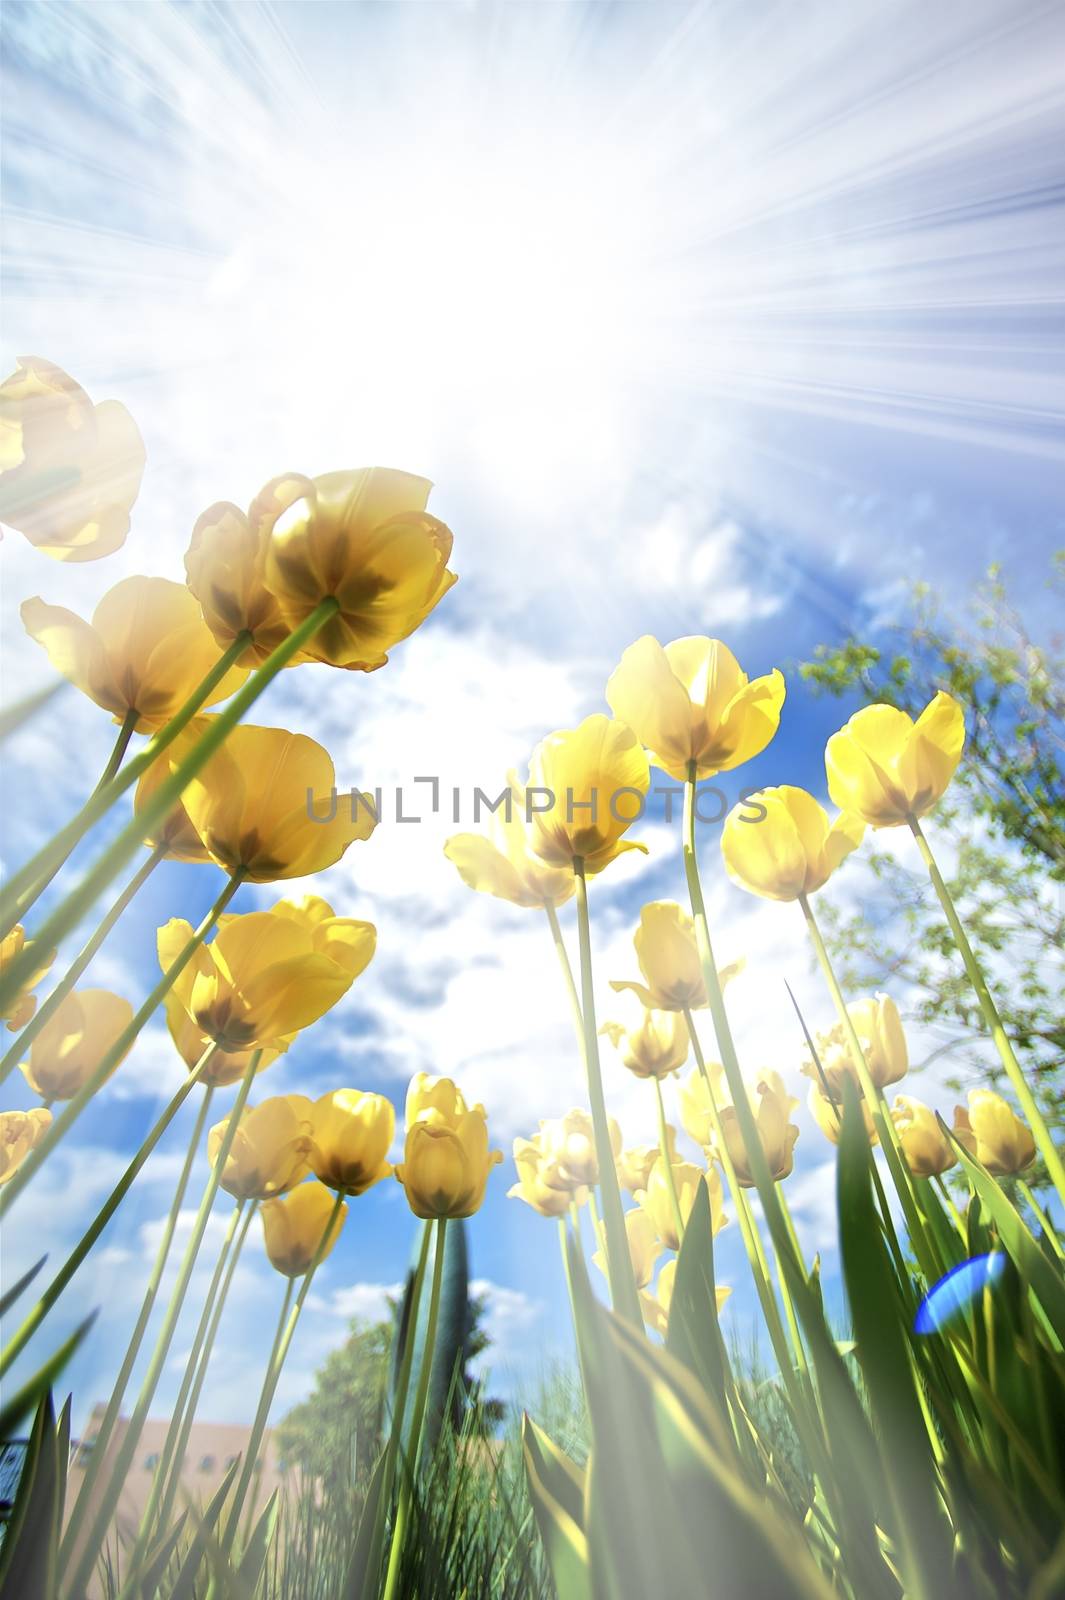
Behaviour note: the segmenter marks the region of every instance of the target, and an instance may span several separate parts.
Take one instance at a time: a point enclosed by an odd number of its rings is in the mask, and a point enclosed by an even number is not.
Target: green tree
[[[892,704],[916,716],[940,688],[950,693],[966,708],[967,743],[955,782],[933,817],[937,851],[976,953],[989,975],[1007,1030],[1052,1126],[1065,1127],[1061,1074],[1065,1051],[1062,953],[1065,942],[1065,784],[1061,768],[1065,729],[1065,662],[1060,641],[1038,644],[1012,601],[997,567],[974,592],[962,618],[949,618],[928,586],[916,585],[907,615],[876,643],[851,638],[821,647],[799,668],[803,678],[824,693]],[[909,1014],[936,1041],[923,1063],[946,1056],[957,1068],[949,1083],[960,1092],[980,1080],[1003,1086],[998,1058],[988,1048],[982,1017],[925,873],[900,862],[892,832],[871,835],[857,860],[868,877],[859,887],[860,913],[825,907],[826,938],[852,992],[887,986],[910,992]],[[1058,597],[1065,586],[1065,563],[1059,555],[1047,583]]]

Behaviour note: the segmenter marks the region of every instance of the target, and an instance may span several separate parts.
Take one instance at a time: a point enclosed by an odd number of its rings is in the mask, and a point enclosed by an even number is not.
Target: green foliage
[[[274,1430],[274,1444],[282,1461],[321,1483],[326,1497],[350,1487],[365,1485],[377,1456],[383,1416],[393,1330],[389,1322],[373,1324],[354,1318],[346,1342],[330,1353],[317,1373],[311,1395],[288,1412]]]

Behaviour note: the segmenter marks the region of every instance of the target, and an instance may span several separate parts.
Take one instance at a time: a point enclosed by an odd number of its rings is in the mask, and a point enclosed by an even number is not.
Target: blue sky
[[[641,632],[726,638],[751,674],[795,664],[817,643],[890,625],[913,578],[928,578],[955,605],[990,561],[1001,559],[1038,629],[1052,626],[1041,580],[1061,536],[1064,25],[1053,7],[998,0],[933,10],[914,3],[709,5],[8,3],[4,358],[38,352],[131,407],[146,437],[150,461],[127,547],[107,562],[63,570],[10,534],[2,545],[5,691],[10,700],[47,679],[44,657],[22,632],[16,608],[33,593],[87,613],[110,584],[135,571],[177,576],[193,520],[215,498],[245,502],[270,475],[385,461],[434,478],[433,510],[453,527],[459,584],[424,629],[367,678],[301,667],[263,697],[258,719],[310,732],[332,751],[342,784],[395,784],[422,772],[494,793],[542,734],[597,709],[617,656]],[[261,1094],[353,1084],[401,1097],[413,1070],[448,1071],[486,1104],[500,1145],[583,1099],[576,1049],[543,920],[465,891],[440,851],[450,827],[439,817],[409,830],[385,825],[313,887],[380,928],[379,956],[342,1005],[261,1080]],[[59,1262],[181,1075],[156,1023],[12,1215],[3,1261],[11,1275],[47,1244]],[[792,908],[760,905],[725,884],[709,827],[703,848],[721,955],[749,961],[731,996],[745,1061],[779,1067],[800,1094],[799,1045],[780,979],[791,978],[816,1026],[830,1022]],[[488,1289],[498,1366],[526,1374],[566,1336],[555,1228],[510,1200],[508,1159],[471,1229],[472,1270]],[[117,1368],[192,1112],[168,1140],[47,1326],[49,1344],[93,1304],[102,1319],[71,1373],[81,1417]],[[90,788],[113,735],[104,715],[70,690],[6,751],[4,865],[18,864]],[[377,1311],[407,1262],[413,1227],[396,1184],[358,1200],[299,1334],[278,1406],[297,1398],[350,1313]],[[153,980],[155,927],[206,907],[220,886],[213,869],[162,867],[86,980],[138,999]],[[683,896],[675,833],[650,818],[650,857],[622,861],[593,887],[598,980],[634,974],[630,935],[644,899]],[[249,1416],[282,1287],[250,1247],[202,1410],[219,1421]],[[790,780],[823,792],[822,745],[848,708],[815,701],[792,680],[778,739],[725,789]],[[833,1274],[831,1155],[804,1115],[790,1193],[804,1238]],[[653,1133],[653,1101],[605,1052],[609,1094],[632,1143]],[[737,1287],[726,1315],[741,1330],[751,1311],[734,1226],[721,1235],[719,1276]],[[273,891],[244,889],[238,908],[272,902]],[[178,1377],[169,1371],[155,1407],[164,1411]],[[30,1103],[12,1083],[3,1104]]]

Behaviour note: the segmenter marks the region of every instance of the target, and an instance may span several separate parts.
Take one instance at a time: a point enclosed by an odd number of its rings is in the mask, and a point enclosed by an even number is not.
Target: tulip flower
[[[172,987],[165,996],[164,1004],[166,1020],[172,1041],[189,1071],[193,1070],[214,1041],[200,1029],[189,1015],[178,995]],[[228,1052],[216,1047],[200,1075],[200,1082],[216,1088],[229,1086],[243,1079],[253,1053],[252,1049]],[[279,1050],[261,1048],[257,1074],[262,1072],[278,1058]]]
[[[682,1122],[688,1135],[705,1150],[711,1145],[714,1135],[710,1088],[701,1071],[696,1069],[678,1086]],[[714,1101],[720,1109],[730,1098],[724,1080],[724,1068],[720,1063],[708,1062],[705,1068],[713,1086]]]
[[[571,866],[550,867],[534,853],[530,845],[531,822],[526,820],[526,792],[512,771],[508,776],[508,801],[490,815],[486,835],[463,833],[452,836],[444,845],[444,852],[470,888],[488,893],[522,907],[556,907],[572,896],[576,884]]]
[[[848,1004],[847,1009],[860,1043],[872,1081],[881,1089],[901,1080],[908,1071],[908,1051],[900,1016],[894,1001],[884,993]],[[842,1023],[836,1023],[831,1029],[815,1037],[821,1073],[813,1061],[807,1061],[802,1068],[803,1073],[820,1084],[822,1073],[833,1099],[842,1104],[842,1083],[844,1075],[849,1075],[858,1082],[857,1068]]]
[[[621,1151],[616,1159],[616,1168],[619,1182],[626,1191],[633,1195],[646,1188],[655,1162],[659,1156],[661,1147],[657,1145],[632,1147]],[[673,1162],[677,1161],[676,1140],[676,1130],[667,1123],[667,1138],[669,1158]]]
[[[640,1299],[645,1321],[649,1327],[663,1338],[667,1335],[670,1308],[674,1289],[677,1263],[674,1258],[663,1264],[658,1276],[654,1294],[641,1293]],[[715,1286],[716,1308],[719,1313],[732,1292],[729,1286]]]
[[[284,1052],[297,1032],[313,1023],[341,999],[373,957],[377,934],[372,924],[332,916],[325,902],[310,896],[304,902],[280,902],[270,911],[222,917],[213,942],[200,946],[173,985],[173,993],[201,1032],[231,1054],[260,1047]],[[175,918],[158,931],[157,941],[160,964],[166,971],[193,935],[188,922]]]
[[[352,1195],[360,1195],[394,1170],[386,1158],[395,1134],[395,1113],[390,1101],[382,1095],[341,1088],[324,1095],[313,1104],[310,1163],[316,1177],[328,1187]]]
[[[322,1261],[330,1254],[345,1223],[348,1207],[343,1204],[337,1209],[333,1194],[317,1181],[300,1184],[282,1197],[268,1200],[260,1207],[267,1257],[278,1272],[290,1278],[302,1277],[317,1260]]]
[[[19,989],[4,1006],[0,1016],[11,1032],[18,1032],[33,1016],[37,1007],[37,997],[30,992],[49,969],[54,961],[56,951],[41,952],[35,969]],[[0,977],[5,972],[9,964],[27,948],[33,948],[33,941],[27,942],[22,925],[16,925],[0,942]]]
[[[93,701],[122,722],[135,714],[137,731],[156,728],[173,718],[218,660],[218,646],[203,621],[198,604],[184,586],[166,579],[136,576],[120,581],[100,599],[90,624],[62,606],[49,605],[38,597],[24,601],[20,611],[26,631],[45,649],[53,666]],[[224,700],[238,689],[246,675],[242,668],[231,668],[211,694],[209,704]]]
[[[600,1176],[593,1121],[589,1113],[574,1107],[561,1118],[540,1123],[540,1138],[545,1155],[556,1164],[561,1181],[573,1186],[598,1184]],[[615,1157],[620,1153],[622,1139],[621,1130],[615,1119],[608,1118],[608,1128],[611,1146]]]
[[[308,1176],[311,1147],[311,1125],[312,1103],[306,1096],[290,1095],[270,1098],[243,1112],[220,1180],[221,1186],[237,1200],[271,1200],[293,1188]],[[210,1129],[207,1144],[208,1159],[214,1165],[230,1122],[227,1117]]]
[[[552,866],[572,868],[575,859],[581,860],[588,875],[600,872],[621,853],[635,849],[646,851],[646,846],[622,838],[629,826],[642,815],[649,783],[649,771],[645,755],[631,729],[598,713],[585,719],[577,728],[554,732],[538,744],[531,759],[529,792],[537,806],[543,800],[544,809],[533,811],[530,841],[535,852]]]
[[[638,1207],[625,1213],[625,1227],[634,1279],[638,1290],[644,1289],[652,1277],[655,1264],[662,1252],[662,1245],[657,1236],[654,1224],[646,1212]],[[601,1249],[593,1252],[592,1261],[605,1274],[607,1269],[605,1258]]]
[[[502,1152],[489,1150],[486,1114],[482,1104],[468,1108],[461,1093],[451,1080],[418,1074],[411,1084],[407,1099],[404,1161],[395,1168],[395,1176],[402,1185],[412,1212],[424,1220],[467,1217],[475,1213],[482,1203],[491,1167],[503,1161]]]
[[[785,692],[784,678],[778,670],[750,681],[724,643],[705,637],[681,637],[663,648],[655,638],[646,634],[627,649],[607,684],[606,698],[617,718],[632,728],[654,763],[680,782],[688,779],[692,762],[697,780],[735,768],[763,751],[777,731]]]
[[[871,705],[859,711],[827,743],[825,759],[830,796],[842,811],[858,816],[874,828],[897,826],[924,815],[941,799],[960,761],[965,739],[964,715],[960,704],[941,690],[915,721],[906,713],[888,705]]]
[[[274,727],[239,726],[231,731],[224,744],[207,762],[182,794],[183,806],[209,857],[229,872],[240,870],[249,881],[268,882],[311,875],[336,863],[353,841],[368,839],[376,824],[370,795],[337,799],[333,762],[324,748],[311,738]]]
[[[328,597],[336,600],[339,610],[305,645],[309,658],[353,670],[372,670],[385,664],[388,651],[418,628],[457,579],[447,568],[453,541],[448,527],[424,511],[431,487],[427,479],[381,467],[329,473],[312,479],[293,473],[271,481],[256,498],[249,516],[265,540],[264,584],[277,599],[283,621],[292,631]]]
[[[760,1074],[750,1095],[760,1141],[772,1177],[776,1182],[788,1176],[793,1169],[793,1149],[799,1134],[799,1128],[788,1120],[798,1101],[787,1093],[779,1073],[767,1070]],[[719,1110],[722,1135],[740,1188],[756,1187],[747,1149],[733,1104],[725,1104]]]
[[[955,1164],[957,1157],[933,1110],[922,1102],[910,1096],[897,1096],[894,1100],[891,1114],[909,1170],[914,1176],[927,1178],[939,1175]]]
[[[145,844],[153,849],[163,846],[171,859],[188,863],[208,863],[211,857],[189,817],[182,800],[177,800],[166,818],[145,836]],[[206,731],[210,719],[195,716],[160,757],[149,766],[138,781],[134,796],[134,810],[139,816],[148,807],[158,790]]]
[[[1015,1113],[1007,1101],[991,1090],[977,1089],[968,1092],[969,1110],[959,1106],[955,1107],[953,1134],[965,1150],[993,1176],[1016,1176],[1032,1165],[1036,1156],[1036,1146],[1029,1128]]]
[[[727,1220],[722,1208],[723,1196],[720,1176],[715,1167],[705,1173],[700,1167],[685,1161],[674,1161],[671,1167],[682,1224],[687,1225],[701,1179],[706,1181],[709,1193],[713,1234],[717,1234]],[[668,1177],[660,1156],[652,1168],[646,1189],[636,1195],[637,1204],[646,1212],[653,1224],[658,1238],[666,1249],[679,1250],[680,1242],[673,1210]]]
[[[557,1217],[567,1214],[571,1204],[583,1205],[588,1197],[588,1187],[563,1174],[556,1159],[544,1146],[543,1123],[541,1130],[530,1139],[515,1138],[512,1152],[519,1181],[508,1190],[508,1197],[521,1199],[541,1215],[547,1217]]]
[[[133,1009],[128,1001],[106,990],[72,990],[63,1000],[32,1042],[29,1060],[21,1064],[21,1070],[30,1088],[47,1101],[72,1099],[90,1078],[100,1063],[132,1021]]]
[[[807,791],[790,785],[760,790],[755,798],[766,814],[758,819],[745,816],[746,806],[735,806],[726,819],[721,838],[722,853],[729,876],[742,888],[771,900],[793,901],[822,887],[844,858],[860,845],[866,827],[859,818],[843,814],[830,824],[826,811]]]
[[[650,1010],[682,1011],[706,1007],[708,1003],[692,918],[675,902],[651,902],[642,907],[639,926],[633,941],[644,983],[628,980],[611,980],[611,988],[618,992],[632,990]],[[718,976],[723,986],[742,970],[744,963],[739,961],[719,971]]]
[[[27,1156],[45,1135],[52,1123],[52,1114],[47,1108],[39,1107],[26,1112],[18,1111],[0,1111],[0,1187],[11,1179]]]
[[[641,1017],[635,1028],[627,1029],[618,1022],[605,1022],[599,1032],[609,1037],[620,1055],[622,1064],[638,1078],[665,1078],[680,1068],[688,1058],[689,1037],[685,1020],[678,1012],[648,1010],[643,1008]]]
[[[188,588],[202,606],[204,619],[222,652],[228,649],[240,634],[250,635],[246,651],[237,660],[249,669],[261,664],[292,631],[282,615],[279,601],[265,584],[265,565],[269,532],[257,501],[248,515],[229,502],[218,502],[201,514],[194,527],[185,560]],[[289,663],[290,667],[313,658],[300,651]]]
[[[843,1115],[842,1103],[826,1096],[819,1082],[811,1082],[807,1102],[810,1112],[821,1131],[832,1143],[838,1145]],[[860,1103],[867,1133],[871,1145],[878,1144],[878,1136],[868,1102],[863,1096]]]
[[[37,549],[60,561],[83,562],[107,556],[122,546],[129,529],[131,509],[139,492],[145,461],[144,441],[127,409],[115,400],[93,404],[83,389],[62,369],[39,357],[18,358],[16,371],[0,385],[0,520],[23,534]]]

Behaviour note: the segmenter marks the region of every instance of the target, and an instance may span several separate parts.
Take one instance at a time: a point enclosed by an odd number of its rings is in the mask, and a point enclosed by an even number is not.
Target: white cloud
[[[386,1283],[361,1282],[334,1290],[328,1300],[319,1300],[319,1306],[330,1314],[346,1319],[358,1319],[370,1322],[386,1321],[392,1314],[390,1302],[394,1302],[402,1296],[403,1286],[402,1282]]]

